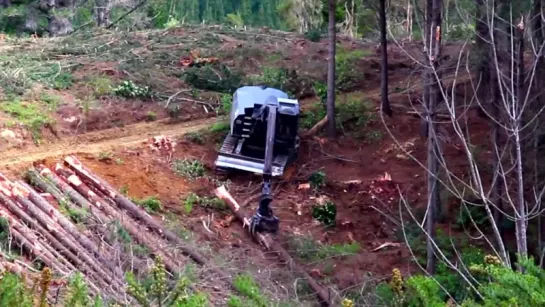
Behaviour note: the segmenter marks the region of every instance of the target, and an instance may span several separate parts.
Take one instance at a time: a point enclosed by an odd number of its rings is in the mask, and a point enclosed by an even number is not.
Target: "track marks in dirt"
[[[208,127],[217,120],[214,117],[208,119],[198,120],[177,124],[168,124],[168,121],[159,121],[148,123],[142,123],[131,125],[121,128],[109,129],[88,133],[84,135],[71,137],[37,147],[21,149],[11,149],[5,152],[0,152],[0,168],[29,163],[39,160],[67,155],[77,153],[86,153],[93,154],[110,151],[120,147],[131,148],[139,146],[150,138],[157,135],[163,135],[169,137],[174,137],[182,135],[189,132],[193,132]]]

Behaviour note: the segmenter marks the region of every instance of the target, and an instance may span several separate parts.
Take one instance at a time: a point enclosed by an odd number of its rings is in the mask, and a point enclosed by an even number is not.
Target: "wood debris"
[[[216,57],[202,57],[200,56],[200,52],[197,50],[191,50],[190,55],[182,56],[179,62],[181,66],[187,67],[200,66],[204,64],[211,64],[219,62],[219,59]]]
[[[383,249],[389,247],[399,247],[400,245],[399,243],[387,242],[385,242],[373,250],[373,252],[375,252]]]

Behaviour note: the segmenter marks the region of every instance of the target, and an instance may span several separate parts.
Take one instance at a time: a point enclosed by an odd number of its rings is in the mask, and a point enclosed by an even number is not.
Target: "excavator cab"
[[[271,177],[283,175],[285,168],[297,158],[299,147],[299,138],[298,134],[300,110],[298,101],[294,99],[289,99],[287,94],[277,89],[258,86],[245,86],[240,88],[235,92],[230,116],[230,132],[224,141],[215,164],[218,171],[224,172],[233,169],[262,174],[263,178],[262,195],[257,213],[252,219],[251,232],[257,231],[276,232],[278,228],[278,219],[273,215],[270,203],[272,202]]]

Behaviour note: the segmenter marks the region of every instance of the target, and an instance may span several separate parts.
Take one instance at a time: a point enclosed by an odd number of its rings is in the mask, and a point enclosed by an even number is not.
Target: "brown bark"
[[[87,168],[74,156],[69,156],[65,158],[65,164],[69,166],[77,175],[90,185],[92,185],[106,195],[115,200],[119,207],[126,210],[139,220],[143,222],[157,233],[164,236],[167,240],[173,243],[185,254],[198,264],[209,267],[213,273],[223,280],[228,281],[233,289],[237,290],[232,283],[231,277],[219,268],[211,263],[203,256],[195,250],[187,246],[184,241],[173,232],[165,228],[146,212],[121,194],[106,182],[99,177],[95,175]]]
[[[28,227],[22,224],[16,219],[7,210],[0,207],[0,216],[8,220],[10,227],[10,233],[14,238],[17,243],[31,255],[42,261],[46,265],[64,274],[67,274],[76,267],[68,267],[59,261],[64,257],[57,257],[53,253],[51,248],[47,245],[43,245],[41,242]],[[0,204],[3,204],[1,197],[0,199]]]
[[[92,217],[87,217],[86,222],[89,228],[93,229],[98,233],[102,234],[105,241],[110,244],[116,244],[108,237],[108,229],[105,225],[112,220],[108,217],[100,210],[95,209],[92,204],[61,178],[43,166],[38,166],[45,177],[42,177],[35,168],[29,172],[33,184],[39,185],[41,189],[50,193],[60,202],[63,201],[69,206],[74,206],[71,201],[73,201],[81,207],[85,208],[91,212],[91,216],[98,222],[92,221]],[[130,261],[134,263],[133,270],[137,272],[143,272],[146,266],[144,262],[137,258],[128,259],[129,256],[124,254],[120,257],[125,261]],[[63,194],[64,192],[68,197]]]
[[[261,234],[257,234],[252,237],[257,240],[269,250],[277,254],[280,259],[286,263],[287,263],[291,270],[296,271],[305,278],[309,285],[316,293],[321,303],[326,306],[332,305],[331,298],[328,292],[320,286],[316,280],[311,276],[301,267],[300,267],[284,248],[280,244],[266,236]],[[249,225],[249,220],[246,216],[251,216],[244,212],[236,201],[225,188],[226,187],[222,186],[214,191],[214,192],[217,197],[225,201],[232,211],[235,216],[244,226]]]
[[[97,282],[102,289],[108,289],[109,285],[107,276],[101,276],[88,267],[89,266],[79,259],[78,256],[73,253],[60,242],[55,237],[42,227],[35,220],[31,218],[25,213],[10,199],[3,194],[0,194],[0,202],[21,220],[32,226],[32,228],[46,238],[53,247],[58,250],[74,264],[84,274],[89,278]]]
[[[101,263],[105,265],[118,277],[122,278],[123,274],[122,270],[114,265],[114,264],[103,255],[106,251],[101,252],[98,246],[86,236],[81,233],[69,220],[51,205],[35,191],[23,182],[17,182],[21,188],[24,188],[28,194],[29,200],[39,208],[46,214],[50,216],[53,222],[57,222],[60,226],[84,247]]]
[[[94,186],[100,191],[111,198],[123,209],[127,210],[131,215],[140,220],[159,234],[165,236],[170,241],[176,244],[184,253],[192,258],[196,263],[203,265],[207,263],[207,260],[201,255],[194,250],[186,246],[185,242],[174,233],[164,227],[159,223],[150,215],[127,198],[125,197],[105,182],[92,174],[82,163],[73,156],[65,157],[65,163],[82,179],[89,184]]]
[[[438,139],[436,135],[437,129],[436,109],[442,100],[442,96],[440,91],[441,83],[440,61],[441,55],[442,17],[442,0],[428,0],[428,11],[426,24],[430,28],[425,42],[429,42],[428,49],[428,62],[430,66],[427,75],[428,79],[426,85],[429,89],[425,92],[429,95],[427,98],[426,103],[428,127],[428,148],[427,163],[428,173],[427,177],[428,191],[428,211],[426,224],[427,240],[427,262],[426,271],[430,274],[435,274],[436,262],[434,247],[435,233],[436,228],[435,223],[440,214],[441,207],[439,193],[439,158],[440,154],[439,149]]]
[[[122,215],[97,196],[94,192],[75,175],[58,165],[55,171],[62,178],[67,181],[81,194],[87,197],[91,202],[95,206],[102,209],[109,216],[120,223],[138,243],[142,244],[149,248],[153,253],[162,257],[167,269],[172,272],[179,272],[180,267],[172,258],[172,256],[165,250],[166,244],[157,239],[150,236],[147,229],[139,228],[137,223],[132,220],[132,218]]]
[[[73,237],[38,208],[28,199],[29,195],[25,195],[23,190],[19,189],[9,182],[3,181],[0,191],[5,195],[21,205],[24,211],[15,204],[8,204],[9,210],[15,213],[29,223],[30,222],[33,228],[39,231],[42,235],[51,237],[59,241],[63,246],[67,247],[84,262],[96,271],[105,281],[118,287],[122,287],[123,283],[110,277],[110,274],[103,270],[102,266],[94,259],[89,255],[84,247],[80,245],[76,238]],[[11,189],[6,191],[9,185]]]

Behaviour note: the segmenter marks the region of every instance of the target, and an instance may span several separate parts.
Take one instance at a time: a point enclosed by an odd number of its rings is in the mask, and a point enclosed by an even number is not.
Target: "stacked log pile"
[[[120,225],[130,236],[132,241],[146,247],[152,256],[159,256],[163,259],[166,269],[172,273],[182,271],[185,259],[183,253],[202,265],[207,264],[205,257],[185,246],[183,241],[154,218],[90,171],[74,156],[65,157],[64,164],[59,163],[51,169],[44,165],[36,165],[27,172],[27,181],[11,181],[0,173],[0,216],[8,221],[12,238],[31,257],[40,261],[60,276],[68,276],[79,270],[84,276],[92,294],[100,294],[103,298],[123,303],[131,302],[126,293],[126,285],[123,272],[130,271],[145,274],[148,266],[145,261],[150,260],[146,255],[138,257],[126,252],[120,244],[112,238],[112,225]],[[67,212],[84,212],[82,225],[75,222]],[[215,274],[221,278],[228,278],[218,269]]]

